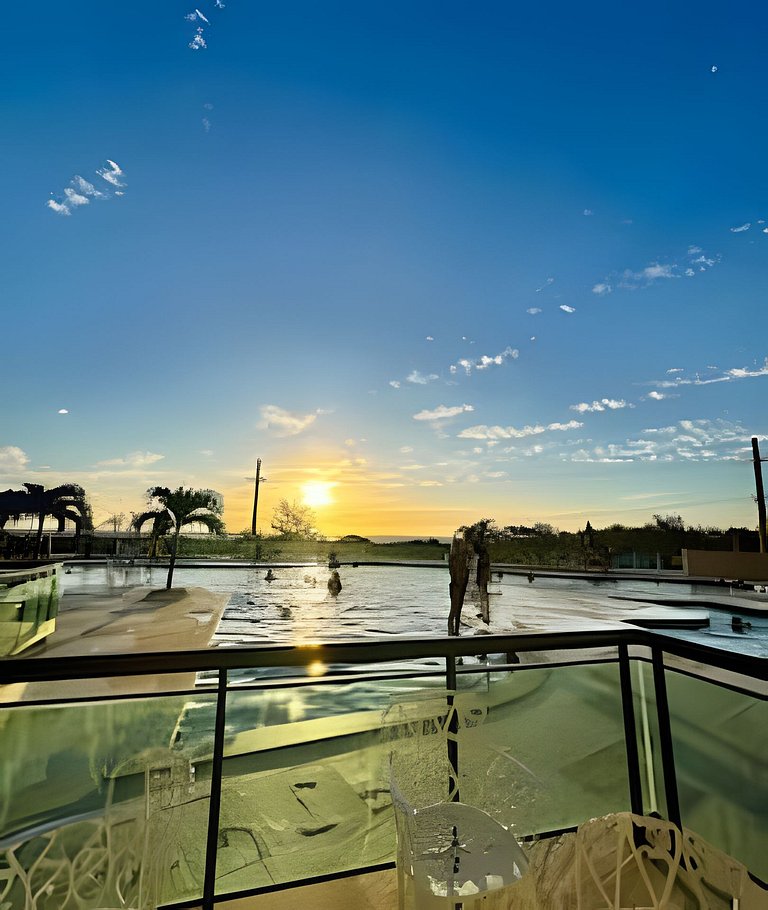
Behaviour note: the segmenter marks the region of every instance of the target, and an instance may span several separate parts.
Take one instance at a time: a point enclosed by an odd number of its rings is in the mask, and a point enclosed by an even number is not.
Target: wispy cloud
[[[188,45],[188,47],[194,51],[204,50],[207,49],[207,43],[204,37],[204,30],[202,27],[198,27],[196,31]]]
[[[559,308],[566,313],[571,314],[575,312],[576,308],[565,304],[561,304]]]
[[[680,257],[682,263],[671,261],[664,262],[657,260],[639,269],[626,269],[612,273],[592,286],[592,292],[600,297],[611,293],[616,289],[635,290],[647,287],[661,281],[689,277],[695,277],[697,273],[707,271],[719,262],[720,255],[707,256],[701,247],[696,245],[689,245],[684,255]]]
[[[740,233],[748,231],[751,227],[751,223],[747,222],[739,226],[730,228],[730,232],[735,233]]]
[[[501,366],[506,361],[510,359],[514,360],[519,357],[519,351],[509,346],[497,355],[484,355],[476,359],[469,359],[465,358],[461,359],[456,363],[451,365],[449,369],[451,374],[456,374],[462,369],[466,375],[470,375],[474,371],[481,371],[487,369],[492,366]]]
[[[142,468],[156,463],[166,457],[162,454],[146,451],[134,451],[120,458],[115,458],[101,461],[96,463],[95,467],[113,467]]]
[[[186,15],[185,19],[189,21],[195,21],[199,20],[209,24],[209,21],[203,13],[199,9],[195,9],[194,11]]]
[[[430,410],[423,410],[413,415],[413,420],[426,421],[440,421],[457,416],[462,413],[474,411],[474,406],[467,404],[452,406],[439,405],[436,409]]]
[[[85,196],[96,198],[104,198],[105,194],[101,191],[96,189],[95,185],[76,174],[71,181],[71,185],[80,193]]]
[[[531,307],[526,310],[527,313],[531,315],[536,315],[541,313],[542,309],[538,307]]]
[[[110,184],[116,187],[123,187],[125,184],[119,179],[124,173],[117,163],[107,158],[107,166],[98,170],[97,173],[103,179]]]
[[[79,193],[72,187],[67,187],[64,191],[64,195],[66,200],[65,204],[72,208],[83,205],[89,204],[89,200],[88,197]]]
[[[549,277],[541,286],[535,289],[536,294],[541,292],[553,284],[555,280],[554,277]]]
[[[275,436],[284,437],[298,435],[314,423],[317,418],[317,412],[302,414],[292,413],[276,405],[265,405],[260,408],[261,420],[257,427],[272,432]]]
[[[189,48],[194,51],[198,51],[207,49],[207,42],[204,36],[205,32],[204,26],[198,24],[192,37],[188,44]],[[193,24],[202,23],[209,28],[211,24],[210,19],[199,8],[195,8],[184,16],[185,20]],[[225,3],[221,0],[214,0],[214,9],[221,10],[225,8]]]
[[[401,385],[400,381],[396,380],[390,380],[388,384],[393,388],[398,390],[401,386]]]
[[[465,429],[458,434],[459,438],[478,439],[516,439],[543,434],[548,431],[566,431],[582,427],[584,423],[572,420],[565,423],[551,423],[547,425],[528,425],[519,429],[511,426],[505,427],[500,426],[478,425]]]
[[[414,384],[425,385],[438,379],[440,377],[436,374],[423,374],[417,370],[413,370],[406,378],[406,381]]]
[[[718,419],[685,419],[672,426],[643,429],[641,438],[596,446],[592,449],[583,448],[571,454],[571,461],[607,463],[616,462],[725,461],[748,460],[751,452],[750,435],[740,424]]]
[[[66,204],[60,203],[53,199],[48,199],[46,204],[50,209],[56,213],[64,216],[68,216],[71,214],[70,209]]]
[[[674,379],[656,380],[647,383],[658,388],[675,388],[685,386],[700,386],[760,377],[768,375],[768,357],[766,357],[762,366],[757,366],[753,368],[743,367],[731,368],[721,372],[717,375],[703,377],[697,373],[690,377],[682,377],[680,368],[675,368],[667,371],[668,374],[674,374]]]
[[[53,197],[46,201],[46,206],[56,214],[66,216],[70,216],[77,208],[88,205],[92,199],[106,200],[111,197],[109,193],[96,189],[95,185],[78,174],[71,178],[69,183],[58,198]],[[122,188],[126,185],[118,179],[124,172],[113,160],[107,159],[107,167],[97,170],[97,174],[114,187]],[[125,195],[121,190],[116,190],[114,196],[120,196]]]
[[[604,398],[600,400],[595,400],[591,403],[583,402],[570,406],[570,409],[580,413],[601,412],[607,410],[616,410],[635,407],[623,399],[618,400],[614,399]]]
[[[15,475],[24,471],[29,463],[30,460],[28,456],[20,447],[10,445],[0,447],[0,469],[4,473],[10,475]]]

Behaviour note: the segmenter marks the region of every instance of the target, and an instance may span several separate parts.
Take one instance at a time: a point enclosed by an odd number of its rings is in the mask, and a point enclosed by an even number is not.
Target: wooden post
[[[255,478],[254,501],[252,518],[251,531],[252,536],[256,536],[257,531],[256,527],[257,519],[257,511],[260,479],[261,459],[258,457],[257,462]]]
[[[765,496],[762,477],[761,461],[757,437],[752,437],[751,444],[752,442],[753,459],[756,487],[756,498],[758,510],[760,552],[765,554],[767,550],[766,539],[766,509]]]

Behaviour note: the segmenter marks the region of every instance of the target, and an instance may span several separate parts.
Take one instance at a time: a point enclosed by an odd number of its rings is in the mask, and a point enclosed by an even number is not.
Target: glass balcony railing
[[[456,802],[473,807],[493,830],[510,832],[523,849],[574,830],[591,818],[629,812],[666,818],[747,867],[758,890],[768,878],[768,691],[764,661],[630,628],[624,631],[541,633],[443,639],[393,639],[295,647],[279,646],[158,654],[8,659],[0,665],[0,907],[15,910],[214,907],[301,887],[306,910],[312,910],[312,886],[393,869],[397,857],[394,791],[406,807]]]
[[[54,631],[59,602],[58,574],[62,564],[33,563],[28,567],[12,571],[0,570],[0,658],[16,655],[42,641]]]

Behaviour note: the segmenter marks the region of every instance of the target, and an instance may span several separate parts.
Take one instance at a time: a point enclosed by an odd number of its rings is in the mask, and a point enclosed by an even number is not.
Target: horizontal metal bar
[[[443,658],[507,652],[567,650],[614,647],[619,644],[656,646],[669,653],[763,680],[768,678],[768,659],[731,652],[649,630],[629,626],[625,629],[576,630],[495,634],[478,637],[445,637],[391,638],[296,645],[286,644],[269,644],[235,648],[51,657],[32,657],[10,658],[0,661],[0,683],[125,676],[158,675],[266,667],[305,666],[318,662],[326,664],[359,664],[430,657]]]
[[[81,678],[98,678],[133,675],[182,673],[209,670],[286,666],[306,666],[317,662],[350,664],[367,663],[429,657],[443,658],[475,655],[479,653],[500,653],[536,650],[566,650],[615,646],[620,640],[629,643],[645,641],[643,629],[628,629],[497,634],[469,638],[429,636],[414,638],[394,636],[373,641],[369,639],[295,645],[289,644],[268,644],[239,648],[225,648],[182,651],[164,651],[123,654],[105,654],[59,657],[11,658],[0,662],[0,683]]]
[[[225,893],[216,895],[214,903],[222,906],[231,901],[266,894],[301,888],[324,883],[395,869],[396,862],[386,862],[348,870],[323,874],[307,878],[271,885]],[[159,905],[158,910],[191,910],[191,908],[200,908],[202,904],[202,898]]]

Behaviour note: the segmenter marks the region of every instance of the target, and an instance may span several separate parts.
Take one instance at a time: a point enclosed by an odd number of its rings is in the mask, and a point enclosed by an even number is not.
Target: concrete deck
[[[92,592],[82,589],[65,593],[62,597],[55,632],[40,646],[24,653],[25,658],[157,652],[201,649],[209,646],[227,602],[227,595],[214,593],[201,588],[156,589],[138,587],[127,590],[101,590]],[[153,693],[194,688],[194,674],[169,674],[164,676],[118,677],[101,680],[69,680],[57,682],[0,686],[0,701],[8,702],[101,695]]]

